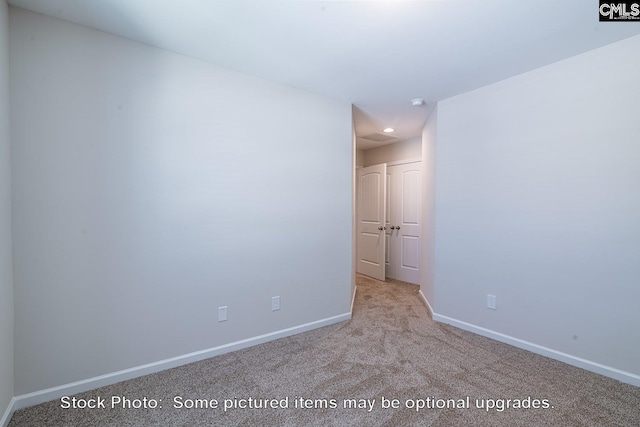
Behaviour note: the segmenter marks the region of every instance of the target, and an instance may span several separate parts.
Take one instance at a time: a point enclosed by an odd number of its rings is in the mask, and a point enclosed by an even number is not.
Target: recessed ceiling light
[[[417,98],[412,100],[411,101],[412,106],[421,106],[425,104],[425,101],[423,99]]]
[[[385,128],[383,131],[383,132],[388,133],[394,132],[395,130],[395,129],[388,127],[389,128]]]

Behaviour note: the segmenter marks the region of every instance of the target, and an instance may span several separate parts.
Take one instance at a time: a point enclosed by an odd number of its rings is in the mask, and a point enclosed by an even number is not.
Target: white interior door
[[[381,164],[358,170],[358,186],[357,197],[358,201],[357,216],[357,272],[385,281],[385,224],[386,214],[385,210],[386,192],[386,164]]]
[[[389,214],[389,220],[386,226],[386,234],[388,238],[388,249],[386,259],[386,275],[391,278],[415,284],[419,283],[419,269],[421,230],[420,220],[421,216],[421,162],[399,165],[387,167],[387,177],[389,184],[387,198],[389,202],[388,210]]]

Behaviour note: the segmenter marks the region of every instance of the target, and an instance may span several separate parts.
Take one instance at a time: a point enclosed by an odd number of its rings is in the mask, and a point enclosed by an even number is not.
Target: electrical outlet
[[[497,296],[488,294],[487,297],[487,308],[491,309],[496,310],[496,297]]]
[[[220,322],[227,321],[227,306],[222,306],[218,308],[218,321]]]
[[[275,296],[273,297],[272,298],[272,311],[275,311],[280,310],[280,298],[279,296]]]

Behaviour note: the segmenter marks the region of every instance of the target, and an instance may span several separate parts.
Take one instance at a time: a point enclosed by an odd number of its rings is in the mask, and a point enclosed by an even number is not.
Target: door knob
[[[384,227],[380,226],[379,225],[378,230],[382,231],[384,229],[382,228]]]
[[[396,229],[399,230],[400,230],[400,226],[397,226]]]
[[[391,226],[391,230],[394,230],[396,227],[395,226]]]

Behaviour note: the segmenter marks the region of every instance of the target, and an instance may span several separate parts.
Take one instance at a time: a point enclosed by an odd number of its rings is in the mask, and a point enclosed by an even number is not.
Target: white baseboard
[[[353,294],[352,296],[351,307],[350,312],[352,316],[354,308],[356,294],[357,290],[357,286],[354,286]]]
[[[502,342],[525,350],[581,368],[634,386],[640,387],[640,375],[638,375],[575,356],[504,334],[482,327],[453,318],[435,313],[425,295],[420,291],[420,295],[435,321],[451,325],[464,330]]]
[[[605,376],[612,378],[625,383],[640,387],[640,375],[638,375],[575,356],[523,340],[488,329],[449,317],[433,313],[433,319],[439,322],[448,324],[510,345],[553,359]]]
[[[119,371],[63,385],[42,390],[17,396],[13,398],[9,407],[3,418],[7,418],[7,424],[13,411],[60,398],[68,395],[72,395],[135,378],[195,362],[277,339],[282,338],[351,319],[351,312],[339,315],[262,335],[211,348],[186,354],[163,360]],[[1,422],[0,427],[6,427]]]
[[[432,318],[433,318],[434,314],[434,312],[428,300],[424,294],[423,295],[422,290],[419,291],[419,296],[421,297],[427,308]]]
[[[9,422],[14,411],[34,405],[57,399],[67,395],[71,395],[169,369],[274,340],[351,319],[351,313],[345,313],[340,315],[227,344],[115,372],[55,387],[18,396],[12,398],[0,421],[0,427],[6,427]],[[435,313],[425,295],[420,290],[419,294],[432,316],[433,320],[447,324],[557,360],[596,373],[636,386],[640,387],[640,376],[529,342],[453,318]],[[352,311],[355,298],[355,288],[352,299]]]
[[[16,409],[15,407],[16,403],[16,397],[12,397],[7,408],[6,409],[1,419],[0,420],[0,427],[5,427],[8,425],[13,413]]]

